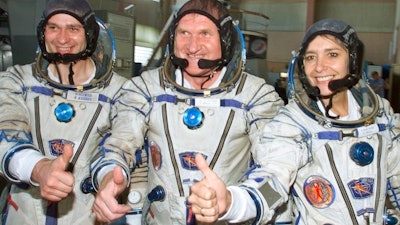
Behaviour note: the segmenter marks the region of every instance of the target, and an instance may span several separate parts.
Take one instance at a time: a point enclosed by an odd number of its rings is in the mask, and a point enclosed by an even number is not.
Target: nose
[[[318,57],[316,60],[315,69],[317,72],[322,72],[324,70],[325,66],[325,62],[322,58]]]
[[[59,43],[64,43],[68,42],[69,38],[69,35],[66,29],[60,29],[60,30],[57,35],[57,39]]]
[[[200,44],[199,40],[195,36],[191,36],[188,43],[188,49],[190,53],[194,53],[198,51],[199,50],[201,45]]]

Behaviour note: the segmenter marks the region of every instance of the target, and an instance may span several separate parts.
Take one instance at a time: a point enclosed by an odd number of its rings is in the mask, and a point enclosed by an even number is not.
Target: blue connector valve
[[[389,215],[388,215],[386,219],[386,225],[394,225],[398,224],[399,221],[398,220],[396,217]]]
[[[364,166],[368,165],[373,161],[374,157],[374,151],[372,147],[369,143],[364,142],[360,142],[353,145],[350,150],[350,156],[353,161],[358,165],[360,166]]]
[[[89,177],[85,179],[81,182],[81,190],[84,194],[93,193],[95,192],[95,190],[91,180],[91,177]]]
[[[64,122],[66,123],[71,121],[71,120],[75,115],[75,111],[73,107],[70,103],[61,103],[55,108],[54,113],[55,115],[57,120],[60,122]]]
[[[142,225],[146,225],[148,224],[146,219],[149,212],[150,206],[152,202],[157,201],[163,201],[165,198],[165,191],[163,187],[159,185],[152,189],[150,193],[148,193],[147,198],[143,204],[141,222]]]
[[[190,129],[195,129],[199,128],[202,124],[204,119],[204,113],[200,111],[200,109],[196,107],[193,107],[188,109],[184,112],[183,119],[184,124]]]
[[[148,195],[147,197],[150,202],[159,201],[163,201],[165,198],[165,191],[163,187],[159,185],[160,186],[157,186],[153,189],[152,190]]]

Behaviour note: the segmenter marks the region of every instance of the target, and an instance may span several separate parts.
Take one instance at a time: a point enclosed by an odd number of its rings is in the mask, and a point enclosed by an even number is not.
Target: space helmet
[[[364,45],[358,37],[355,31],[351,26],[340,20],[328,18],[316,22],[307,30],[304,37],[300,48],[297,52],[293,52],[293,57],[288,69],[288,74],[287,95],[290,101],[294,101],[306,115],[318,121],[321,125],[329,127],[345,127],[350,128],[367,125],[372,123],[378,111],[379,104],[376,96],[374,92],[367,83],[367,79],[363,70],[363,63]],[[349,63],[348,74],[342,79],[330,81],[328,86],[332,93],[331,97],[341,90],[346,89],[350,90],[353,96],[360,105],[360,110],[361,118],[353,121],[343,121],[336,117],[329,116],[328,112],[331,106],[325,106],[325,113],[321,112],[318,107],[316,102],[321,98],[319,88],[312,86],[305,73],[304,64],[304,55],[310,42],[318,35],[328,35],[332,35],[343,43],[349,54]]]
[[[364,46],[360,39],[358,38],[355,30],[351,26],[340,20],[328,18],[327,19],[323,19],[315,23],[307,30],[298,53],[299,60],[297,61],[299,69],[299,73],[300,79],[309,95],[316,97],[320,96],[319,89],[311,86],[306,76],[304,69],[304,62],[303,60],[305,52],[309,44],[316,36],[329,34],[340,40],[348,50],[349,58],[349,73],[342,79],[331,81],[328,86],[330,90],[334,93],[343,88],[350,88],[358,82],[362,75],[363,60],[364,50]]]
[[[179,9],[174,18],[169,30],[170,34],[168,49],[172,62],[177,66],[184,68],[188,66],[188,63],[186,59],[179,58],[175,55],[174,50],[175,32],[179,22],[185,15],[193,13],[199,14],[208,17],[217,27],[219,32],[222,55],[221,59],[213,60],[200,59],[198,63],[199,68],[205,69],[217,67],[220,69],[227,64],[232,59],[234,50],[233,46],[235,45],[237,37],[235,34],[235,30],[232,17],[230,16],[229,11],[224,4],[217,0],[189,0]]]
[[[44,10],[40,21],[37,27],[37,33],[38,43],[42,53],[43,57],[50,62],[58,62],[67,63],[86,58],[92,55],[96,48],[99,31],[99,26],[96,20],[95,15],[92,9],[89,4],[86,0],[50,0],[47,4]],[[71,54],[49,53],[46,48],[45,42],[45,38],[44,33],[46,24],[51,17],[56,14],[61,14],[59,13],[67,14],[77,19],[83,26],[85,31],[86,41],[86,49],[76,54]]]
[[[224,4],[216,0],[190,0],[185,4],[184,4],[176,15],[173,23],[170,27],[170,42],[167,46],[166,53],[163,64],[163,72],[168,86],[172,86],[179,92],[196,96],[207,95],[213,95],[225,91],[229,92],[234,88],[242,73],[245,69],[246,57],[246,48],[243,34],[239,26],[238,22],[233,20]],[[221,45],[222,57],[216,60],[210,60],[200,59],[198,63],[200,68],[215,68],[218,70],[225,67],[226,70],[218,87],[199,90],[185,87],[181,84],[176,83],[176,77],[175,70],[179,68],[184,68],[188,66],[188,62],[184,59],[179,58],[174,55],[174,42],[175,30],[180,19],[190,13],[197,13],[205,16],[211,19],[214,23],[218,24]]]
[[[96,47],[90,55],[90,59],[94,61],[95,67],[95,76],[89,83],[84,85],[62,84],[58,82],[52,80],[48,75],[48,67],[51,62],[48,59],[39,47],[36,54],[36,71],[37,71],[34,75],[40,80],[44,80],[51,86],[55,87],[59,89],[70,90],[77,90],[79,91],[91,89],[96,87],[100,88],[104,87],[108,85],[111,79],[116,58],[116,50],[115,41],[113,35],[111,31],[101,19],[95,18],[96,25],[99,29],[98,31],[98,35],[96,39],[96,44],[92,45]]]

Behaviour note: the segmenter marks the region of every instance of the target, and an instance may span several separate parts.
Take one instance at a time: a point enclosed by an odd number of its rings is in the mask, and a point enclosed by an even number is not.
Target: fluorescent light
[[[134,4],[131,4],[127,6],[123,9],[127,11],[128,10],[134,7]]]

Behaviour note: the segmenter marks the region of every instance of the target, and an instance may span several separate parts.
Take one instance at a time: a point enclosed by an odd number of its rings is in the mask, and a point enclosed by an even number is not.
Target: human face
[[[188,60],[188,67],[185,68],[185,72],[192,76],[203,76],[211,71],[209,69],[200,69],[198,66],[199,59],[204,59],[213,60],[221,58],[221,51],[220,38],[217,26],[207,17],[199,14],[192,13],[186,15],[179,20],[175,33],[174,52],[177,57]]]
[[[304,67],[306,75],[310,82],[312,86],[315,86],[319,88],[321,96],[328,96],[334,93],[327,87],[330,81],[344,78],[348,74],[349,62],[349,57],[347,49],[334,36],[330,35],[317,35],[309,44],[305,52],[304,59]]]
[[[46,48],[49,53],[71,54],[75,54],[81,52],[86,48],[86,44],[85,31],[82,24],[78,20],[71,16],[67,14],[54,14],[48,21],[45,27],[45,33],[44,31],[45,38]]]

